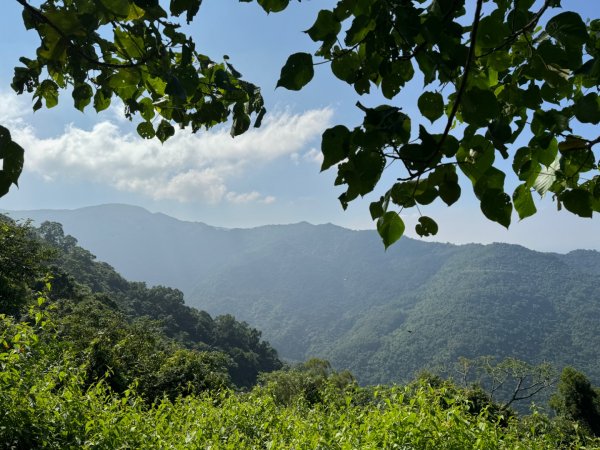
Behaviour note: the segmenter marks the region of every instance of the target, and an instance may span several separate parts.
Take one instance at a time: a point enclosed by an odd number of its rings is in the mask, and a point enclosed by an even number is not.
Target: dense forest
[[[423,369],[455,376],[454,366],[460,356],[472,359],[488,354],[500,359],[514,357],[534,365],[549,362],[558,369],[570,365],[583,370],[595,384],[600,384],[600,370],[594,350],[600,346],[595,317],[600,317],[600,293],[597,288],[600,252],[580,250],[565,254],[536,252],[517,245],[455,245],[413,240],[406,237],[383,253],[375,231],[354,231],[331,225],[294,224],[243,229],[216,228],[202,223],[186,222],[127,205],[104,205],[73,210],[13,212],[13,217],[30,217],[40,224],[45,220],[58,221],[101,259],[110,262],[129,278],[176,287],[184,291],[186,303],[215,315],[230,313],[260,329],[282,358],[300,362],[313,357],[329,360],[336,369],[349,369],[361,384],[408,382]]]
[[[90,252],[79,247],[75,238],[65,235],[59,223],[45,222],[38,229],[3,217],[0,223],[0,412],[0,440],[2,448],[20,449],[43,448],[370,448],[599,448],[600,393],[581,372],[570,368],[564,370],[551,401],[553,416],[535,408],[529,414],[517,414],[511,402],[528,395],[523,382],[537,387],[546,382],[540,369],[517,361],[463,360],[463,367],[476,370],[485,364],[496,369],[487,373],[492,385],[467,384],[423,372],[408,384],[361,387],[349,371],[335,371],[327,361],[314,359],[284,368],[272,346],[261,340],[260,332],[226,314],[215,318],[185,305],[180,290],[128,282],[105,263],[97,262]],[[518,381],[512,400],[495,395],[498,382]]]

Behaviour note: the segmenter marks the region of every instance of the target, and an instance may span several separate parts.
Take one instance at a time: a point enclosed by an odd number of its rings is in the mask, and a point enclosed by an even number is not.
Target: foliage
[[[50,257],[49,253],[39,242],[31,238],[32,230],[27,223],[17,227],[8,217],[0,215],[0,313],[16,315],[24,307],[31,291],[31,287],[44,278],[46,274],[44,270],[44,261]]]
[[[246,131],[251,125],[251,115],[255,116],[254,126],[259,126],[266,111],[259,87],[243,80],[226,55],[219,63],[198,51],[192,38],[181,32],[180,16],[189,24],[199,11],[201,0],[183,0],[171,1],[167,10],[156,0],[108,0],[96,2],[81,0],[62,2],[47,0],[35,6],[24,0],[16,0],[23,8],[23,22],[26,29],[36,31],[41,41],[33,57],[20,57],[21,66],[15,67],[12,88],[19,94],[26,92],[32,94],[34,111],[43,107],[52,108],[58,104],[60,91],[67,90],[71,93],[74,107],[82,112],[90,103],[96,112],[106,110],[116,98],[124,104],[126,118],[132,120],[135,115],[143,119],[137,126],[137,133],[144,139],[158,138],[162,143],[175,133],[173,124],[196,131],[232,120],[231,135],[236,136]],[[11,139],[9,130],[0,126],[0,158],[5,162],[0,174],[0,196],[5,195],[12,183],[16,185],[23,166],[23,149]]]
[[[277,370],[281,364],[274,349],[261,338],[261,333],[229,315],[213,319],[209,314],[186,306],[181,291],[160,286],[149,288],[143,283],[132,283],[125,280],[107,264],[97,262],[92,254],[78,246],[75,238],[64,234],[61,224],[45,222],[37,230],[26,224],[20,225],[7,219],[0,222],[0,255],[3,263],[0,269],[2,312],[17,316],[30,317],[26,307],[32,303],[32,293],[45,287],[45,278],[49,273],[53,285],[47,304],[52,310],[54,325],[52,332],[56,339],[68,343],[73,361],[82,371],[79,376],[89,385],[101,380],[115,392],[122,393],[136,382],[139,395],[150,402],[166,396],[172,399],[209,389],[250,387],[255,384],[259,372]]]
[[[555,371],[549,363],[534,365],[517,359],[513,357],[507,357],[500,361],[492,356],[482,356],[475,359],[461,357],[456,365],[456,370],[459,374],[465,387],[469,382],[485,388],[489,392],[490,400],[500,402],[500,409],[507,409],[516,402],[529,401],[538,394],[554,384],[556,376]]]
[[[41,293],[24,302],[20,319],[0,313],[0,448],[276,448],[455,448],[508,449],[598,448],[600,443],[574,421],[581,418],[562,416],[555,420],[537,412],[523,419],[498,407],[485,392],[461,388],[436,376],[424,376],[406,386],[359,387],[349,372],[335,372],[327,361],[314,359],[283,371],[262,375],[262,384],[245,393],[228,390],[228,359],[224,353],[187,349],[161,332],[161,323],[146,316],[131,317],[119,307],[118,289],[127,287],[101,263],[97,287],[112,285],[115,290],[92,291],[92,287],[77,283],[72,276],[61,276],[62,292],[73,296],[59,299],[46,282]],[[259,333],[227,316],[215,319],[215,345],[238,351],[261,342]],[[82,261],[78,275],[97,268],[90,255],[62,236],[58,227],[44,227],[56,231],[54,244],[66,240],[68,251],[55,246],[54,263],[74,251],[73,266]],[[7,222],[7,229],[26,230],[28,238],[37,241],[32,229]],[[579,400],[576,395],[564,404]],[[559,395],[571,395],[564,388]],[[144,291],[136,284],[137,293]]]
[[[24,150],[17,143],[12,140],[9,130],[0,125],[0,160],[2,160],[2,167],[0,170],[0,197],[7,194],[12,184],[18,186],[18,179],[23,168],[24,156]]]
[[[325,131],[322,139],[323,171],[337,165],[336,183],[347,190],[338,198],[345,209],[352,201],[373,191],[386,168],[394,164],[397,181],[369,208],[386,248],[402,236],[405,226],[397,211],[427,205],[438,199],[451,206],[461,197],[458,170],[470,180],[484,216],[508,228],[514,208],[521,220],[537,212],[531,193],[552,194],[560,207],[585,218],[600,210],[600,182],[597,146],[600,136],[578,136],[575,130],[600,123],[600,102],[596,90],[600,82],[599,19],[585,23],[577,12],[565,11],[548,17],[561,1],[546,0],[540,5],[531,1],[497,0],[485,9],[486,0],[478,0],[473,4],[460,0],[392,2],[388,0],[371,1],[341,0],[331,9],[321,9],[313,25],[305,33],[320,46],[313,55],[302,52],[291,55],[281,72],[278,86],[300,91],[312,78],[314,65],[328,63],[334,76],[353,87],[358,95],[367,95],[377,88],[392,103],[371,107],[356,104],[364,114],[363,123],[352,129],[340,124]],[[417,119],[418,129],[403,109],[409,109],[400,94],[420,80],[425,84],[416,106],[423,117]],[[419,212],[420,218],[415,230],[421,237],[437,234],[437,223]],[[511,196],[502,163],[499,157],[510,160],[519,182]],[[289,0],[258,2],[267,12],[285,9]]]
[[[329,63],[333,74],[363,96],[378,88],[391,103],[372,107],[356,104],[364,114],[363,123],[352,129],[340,124],[325,131],[322,138],[323,170],[337,165],[336,185],[346,186],[339,200],[345,209],[350,202],[375,190],[385,169],[395,162],[397,181],[369,208],[386,248],[402,236],[406,227],[398,212],[440,200],[450,206],[461,197],[458,170],[470,180],[484,216],[508,228],[514,208],[521,220],[536,213],[532,192],[551,193],[559,206],[579,216],[590,217],[600,210],[600,180],[597,150],[600,137],[577,135],[578,130],[600,123],[600,99],[594,89],[599,85],[599,19],[584,22],[578,13],[566,10],[548,18],[560,0],[546,0],[540,5],[531,1],[495,0],[493,7],[483,7],[488,0],[476,0],[473,10],[464,0],[416,0],[400,2],[341,0],[331,9],[322,9],[306,33],[319,47],[313,55],[302,51],[291,55],[282,69],[277,86],[299,91],[312,80],[316,64]],[[115,96],[123,101],[128,119],[138,114],[143,120],[136,128],[141,137],[165,140],[175,133],[172,123],[195,131],[222,123],[232,116],[232,136],[248,130],[253,113],[258,127],[266,110],[258,87],[244,81],[225,55],[219,64],[197,50],[194,41],[180,30],[179,16],[190,23],[198,12],[202,0],[172,0],[167,11],[155,0],[42,2],[39,7],[17,0],[23,7],[24,25],[38,33],[41,42],[33,59],[22,57],[11,85],[17,93],[32,93],[35,109],[57,105],[60,90],[70,88],[76,108],[83,111],[91,102],[96,112],[107,108]],[[23,150],[11,140],[8,130],[0,128],[0,155],[5,163],[0,175],[0,195],[4,195],[11,183],[16,183],[23,164]],[[417,128],[400,106],[402,91],[422,78],[425,85],[416,105],[422,116]],[[435,235],[439,229],[435,220],[420,213],[415,230],[421,236]],[[497,155],[510,160],[519,184],[514,188],[505,185],[506,172]],[[257,0],[266,13],[285,10],[290,0]]]
[[[596,436],[600,437],[600,389],[593,387],[585,375],[571,367],[566,367],[561,374],[557,392],[551,399],[551,405],[558,415],[563,416],[569,419],[577,422],[590,431]]]
[[[163,334],[190,349],[202,351],[207,365],[215,363],[215,373],[219,372],[218,368],[227,367],[230,375],[224,378],[219,375],[214,379],[218,383],[228,384],[224,379],[229,377],[237,387],[249,387],[255,384],[259,373],[279,369],[281,365],[276,352],[269,344],[261,339],[261,333],[247,324],[236,321],[233,316],[227,315],[213,319],[208,313],[185,306],[182,291],[162,286],[147,287],[144,283],[126,281],[107,264],[95,261],[95,256],[80,247],[72,236],[65,236],[60,223],[44,222],[40,228],[41,237],[57,250],[52,269],[54,275],[62,280],[68,275],[89,290],[95,298],[86,304],[80,300],[76,303],[61,302],[66,323],[75,324],[75,331],[70,332],[71,337],[86,336],[85,342],[94,341],[103,354],[122,355],[112,347],[123,340],[129,332],[144,342],[144,334],[153,328],[156,342],[152,345],[147,338],[143,346],[132,341],[128,346],[133,352],[140,351],[149,357],[157,352],[165,356],[173,351],[172,345],[163,343],[163,339],[156,337]],[[159,367],[155,364],[158,359],[141,366],[149,376]],[[125,376],[122,389],[126,388],[132,379],[141,374],[137,373]],[[228,356],[224,359],[214,358],[205,352],[222,352]],[[109,320],[98,330],[94,324]],[[152,320],[148,322],[134,323],[145,317]],[[96,341],[91,337],[100,334],[100,340]],[[92,311],[98,311],[98,316],[94,320]],[[83,330],[76,330],[80,326],[88,327]],[[133,327],[125,326],[133,320]],[[118,336],[114,330],[122,330]],[[194,358],[198,358],[197,354],[190,354]],[[61,285],[60,291],[67,287]],[[105,332],[105,328],[113,331]]]
[[[324,402],[326,398],[330,398],[332,393],[336,398],[345,393],[349,393],[357,387],[356,381],[349,371],[335,372],[328,361],[312,358],[305,362],[277,371],[261,374],[259,379],[260,383],[273,399],[279,404],[290,405],[300,400],[312,405]]]
[[[246,394],[236,394],[230,391],[212,392],[173,399],[163,398],[150,406],[136,394],[135,386],[117,395],[102,379],[89,386],[84,380],[83,371],[69,356],[69,350],[52,348],[52,340],[41,339],[39,327],[2,316],[0,359],[3,369],[0,379],[0,448],[217,448],[221,449],[270,448],[274,449],[297,448],[373,449],[378,448],[452,449],[463,448],[498,449],[559,449],[566,442],[554,421],[538,413],[521,421],[514,416],[501,425],[485,408],[474,414],[469,401],[461,391],[447,384],[438,385],[419,380],[410,386],[382,388],[373,392],[369,402],[355,402],[361,391],[338,391],[316,403],[301,401],[281,405],[265,388],[258,387]],[[581,431],[575,431],[567,448],[595,448],[600,443]]]

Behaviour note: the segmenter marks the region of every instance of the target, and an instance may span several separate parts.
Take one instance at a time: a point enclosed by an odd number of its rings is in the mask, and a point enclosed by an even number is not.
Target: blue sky
[[[30,56],[37,46],[37,34],[24,31],[20,17],[20,6],[14,1],[5,2],[0,21],[0,54],[4,57],[0,72],[0,123],[9,126],[15,138],[26,148],[26,163],[19,187],[0,199],[1,209],[74,208],[104,203],[129,203],[184,219],[228,227],[246,227],[264,224],[306,221],[313,223],[332,223],[351,228],[375,228],[368,213],[368,203],[380,195],[381,190],[343,211],[337,200],[341,190],[333,186],[335,171],[320,173],[320,134],[329,126],[340,123],[352,128],[361,121],[361,114],[354,105],[359,98],[352,88],[334,78],[326,65],[318,66],[314,80],[299,93],[274,88],[281,68],[289,54],[299,51],[313,51],[316,47],[302,31],[310,27],[318,11],[335,3],[327,0],[292,2],[284,13],[267,15],[255,4],[239,3],[235,0],[205,0],[197,18],[189,28],[200,50],[218,60],[225,54],[246,79],[261,86],[269,112],[262,127],[234,139],[230,138],[226,127],[196,134],[180,132],[164,145],[139,139],[117,105],[98,115],[91,108],[83,114],[73,109],[69,92],[63,92],[58,108],[31,113],[31,97],[14,95],[10,88],[13,67],[18,64],[18,56]],[[440,226],[439,235],[428,239],[454,243],[499,241],[517,243],[540,250],[566,251],[576,248],[600,248],[600,224],[597,219],[582,219],[564,212],[558,213],[550,198],[537,201],[539,214],[520,223],[515,216],[510,231],[484,218],[469,186],[464,185],[462,200],[450,208],[441,203],[421,208],[422,212],[435,218]],[[423,87],[417,82],[392,102],[417,121],[416,99]],[[578,11],[584,17],[594,17],[592,2],[581,0],[563,0],[563,7]],[[390,102],[375,94],[360,99],[367,107]],[[410,236],[418,215],[416,211],[404,215]],[[395,176],[392,169],[381,182],[382,189],[393,182]]]

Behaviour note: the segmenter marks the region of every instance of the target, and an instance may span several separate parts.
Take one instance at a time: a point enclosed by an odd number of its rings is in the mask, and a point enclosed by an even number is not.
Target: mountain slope
[[[197,223],[185,222],[123,205],[107,205],[72,211],[41,211],[21,213],[38,220],[61,220],[66,231],[130,278],[176,286],[184,291],[188,303],[214,314],[230,313],[260,329],[284,358],[301,361],[311,356],[328,358],[337,368],[349,368],[364,383],[408,380],[418,369],[452,364],[460,356],[474,357],[480,355],[513,356],[532,362],[550,361],[560,367],[569,363],[587,372],[596,383],[600,380],[600,370],[595,351],[600,345],[597,320],[600,315],[600,295],[597,285],[600,263],[600,252],[579,250],[565,255],[535,252],[519,246],[503,244],[458,246],[405,239],[385,252],[375,232],[353,231],[330,225],[301,224],[228,230]]]

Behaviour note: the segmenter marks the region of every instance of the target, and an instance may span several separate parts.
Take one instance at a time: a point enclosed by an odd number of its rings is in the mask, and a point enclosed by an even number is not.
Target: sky
[[[0,122],[11,130],[14,139],[26,149],[24,170],[17,188],[13,187],[7,196],[0,198],[0,209],[15,210],[40,209],[69,209],[107,203],[127,203],[187,220],[225,227],[248,227],[305,221],[316,224],[331,223],[354,229],[374,229],[375,225],[369,215],[368,204],[379,197],[396,179],[392,166],[373,194],[352,203],[345,212],[337,199],[343,190],[334,186],[335,169],[321,173],[320,136],[326,128],[340,123],[352,128],[362,122],[361,112],[354,106],[357,100],[369,107],[390,102],[377,93],[359,98],[352,88],[334,77],[326,65],[317,66],[314,79],[299,93],[275,87],[281,68],[290,54],[300,51],[314,52],[316,46],[303,31],[312,25],[319,9],[329,7],[335,3],[328,0],[292,2],[284,13],[267,15],[254,3],[239,3],[235,0],[204,0],[197,18],[186,30],[193,35],[199,50],[219,61],[225,53],[245,79],[261,86],[268,110],[262,127],[232,139],[227,126],[199,132],[180,131],[163,145],[137,137],[134,124],[124,118],[121,105],[116,104],[98,115],[91,107],[82,113],[74,109],[69,92],[62,92],[59,106],[33,114],[31,97],[14,95],[10,87],[13,69],[19,57],[32,55],[38,43],[37,34],[24,30],[17,1],[5,1],[0,19],[0,51],[3,63],[0,68]],[[566,252],[578,248],[600,249],[600,222],[598,218],[584,219],[557,209],[551,198],[538,199],[536,216],[521,221],[515,216],[509,230],[484,218],[469,185],[463,183],[463,197],[450,208],[439,202],[421,208],[421,212],[434,218],[440,226],[439,234],[426,240],[457,243],[478,242],[510,242],[538,250]],[[415,105],[423,85],[416,82],[391,102],[412,117],[415,130],[420,115]],[[593,3],[586,0],[562,0],[563,7],[578,11],[584,18],[595,17]],[[413,237],[418,211],[411,211],[402,215],[407,224],[407,235]]]

